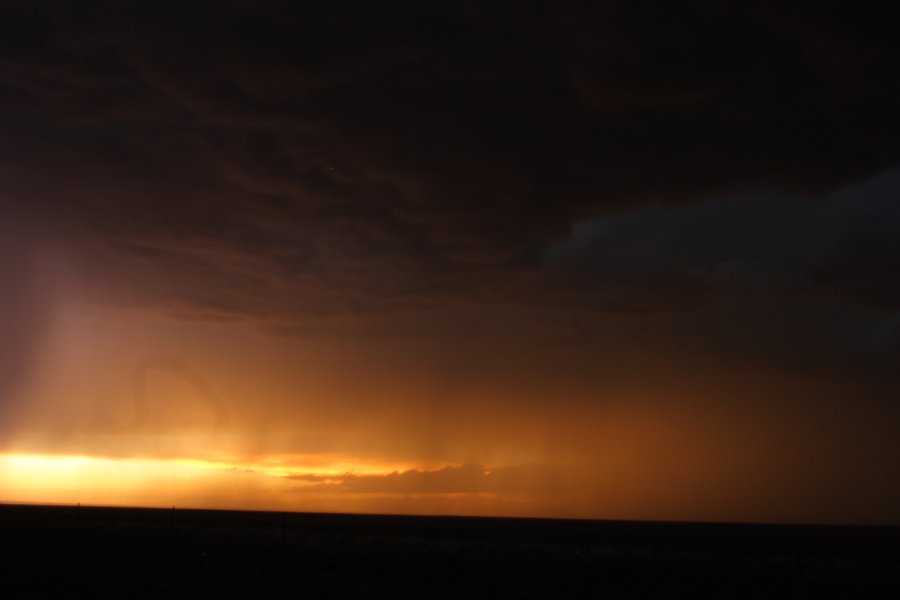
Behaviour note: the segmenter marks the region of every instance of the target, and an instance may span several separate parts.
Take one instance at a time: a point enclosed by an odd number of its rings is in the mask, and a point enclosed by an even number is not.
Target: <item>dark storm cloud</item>
[[[615,289],[636,307],[660,317],[654,323],[656,335],[671,335],[733,359],[736,364],[761,360],[789,370],[833,378],[886,377],[895,381],[900,349],[900,211],[900,172],[895,170],[813,200],[777,194],[722,198],[685,206],[646,208],[577,225],[573,239],[550,249],[544,258],[548,270],[581,280],[583,288]]]
[[[577,282],[559,283],[540,274],[542,254],[568,237],[571,223],[650,204],[690,203],[712,195],[763,190],[819,192],[883,169],[900,159],[896,114],[898,53],[882,29],[896,20],[896,8],[817,10],[811,19],[759,3],[726,10],[702,1],[668,9],[632,2],[489,5],[400,3],[156,2],[70,4],[31,2],[5,5],[0,60],[4,219],[35,224],[42,239],[58,248],[73,279],[101,301],[190,317],[266,319],[277,323],[390,314],[443,306],[502,302],[577,303],[615,312],[641,314],[629,291],[587,291]],[[852,241],[818,274],[864,302],[893,302],[881,269],[864,280],[843,257],[864,251]],[[713,277],[793,279],[795,272],[770,273],[768,263],[721,263]],[[662,280],[657,287],[678,301],[678,291]],[[652,269],[632,275],[656,281]]]
[[[900,171],[895,170],[813,199],[773,193],[712,199],[687,206],[644,208],[575,225],[572,239],[549,249],[543,260],[551,270],[573,271],[586,278],[633,290],[635,296],[656,291],[670,297],[682,292],[701,298],[724,292],[757,300],[773,296],[825,295],[878,308],[900,309],[898,286],[900,270]]]

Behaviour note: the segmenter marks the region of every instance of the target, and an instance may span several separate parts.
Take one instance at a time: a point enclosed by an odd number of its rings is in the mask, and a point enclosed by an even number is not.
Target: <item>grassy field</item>
[[[721,597],[900,598],[900,528],[614,522],[440,517],[416,517],[0,505],[0,578],[3,598],[60,597],[172,598],[307,598],[369,596],[432,598],[501,597],[530,598],[575,597],[695,597],[699,594]]]

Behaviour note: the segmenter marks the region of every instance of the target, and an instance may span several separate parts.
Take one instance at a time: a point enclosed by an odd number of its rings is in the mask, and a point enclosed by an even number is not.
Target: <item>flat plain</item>
[[[0,505],[0,577],[4,598],[66,597],[167,598],[255,598],[406,597],[429,598],[683,597],[900,598],[900,527],[723,524],[360,515],[54,506]]]

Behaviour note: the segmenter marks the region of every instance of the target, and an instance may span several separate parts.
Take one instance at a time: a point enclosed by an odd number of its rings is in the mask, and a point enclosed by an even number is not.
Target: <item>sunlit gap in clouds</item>
[[[348,476],[380,476],[407,470],[407,465],[378,465],[340,461],[303,466],[291,463],[291,457],[269,457],[263,462],[238,463],[186,458],[111,458],[102,456],[33,454],[12,452],[0,455],[0,487],[3,491],[0,502],[17,502],[63,504],[127,505],[148,507],[177,505],[187,507],[288,509],[297,507],[296,498],[286,496],[284,492],[323,482],[337,481]]]

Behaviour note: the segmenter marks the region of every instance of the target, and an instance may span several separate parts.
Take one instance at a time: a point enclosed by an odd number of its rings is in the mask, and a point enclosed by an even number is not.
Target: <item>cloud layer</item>
[[[544,252],[567,238],[571,224],[632,207],[690,202],[716,195],[755,191],[818,192],[878,171],[897,161],[895,55],[880,28],[892,15],[819,12],[810,25],[784,10],[755,7],[724,11],[701,2],[679,7],[677,14],[623,2],[479,8],[467,2],[436,7],[356,3],[294,5],[283,3],[100,3],[68,9],[40,1],[6,8],[2,89],[5,217],[31,223],[44,238],[62,246],[73,278],[104,302],[193,317],[264,319],[289,322],[391,314],[441,306],[541,296],[533,280]]]

